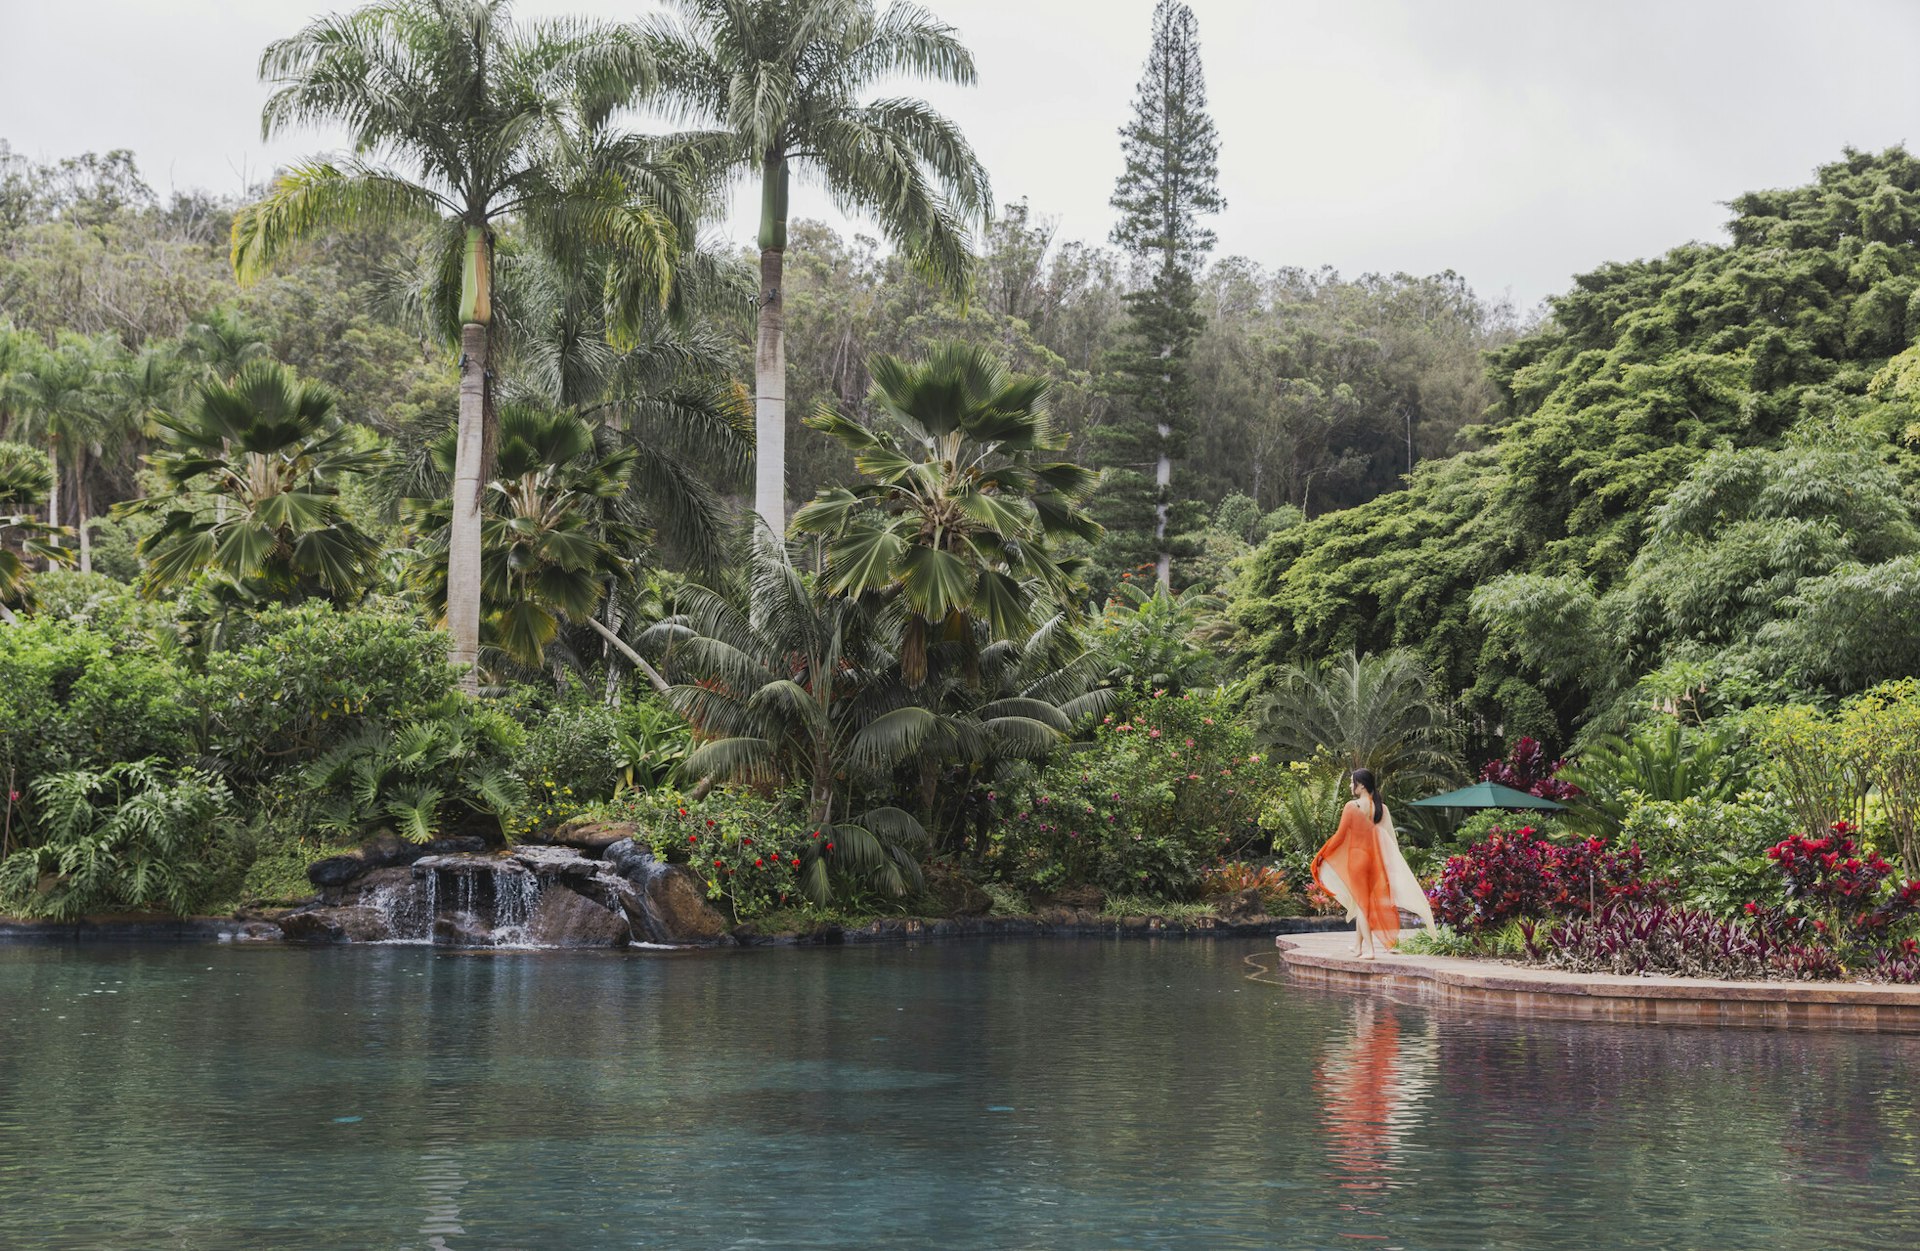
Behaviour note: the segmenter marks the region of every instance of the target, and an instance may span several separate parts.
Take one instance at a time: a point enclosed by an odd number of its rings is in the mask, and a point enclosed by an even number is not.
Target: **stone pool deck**
[[[1283,968],[1296,983],[1377,994],[1394,1001],[1552,1018],[1651,1024],[1868,1031],[1920,1034],[1920,987],[1870,983],[1766,982],[1570,973],[1483,960],[1419,955],[1383,955],[1371,961],[1351,957],[1351,930],[1282,936],[1277,941]]]

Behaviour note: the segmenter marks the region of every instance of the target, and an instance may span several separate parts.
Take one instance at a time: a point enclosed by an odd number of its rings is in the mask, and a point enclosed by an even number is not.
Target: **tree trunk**
[[[1170,589],[1171,554],[1168,548],[1167,536],[1171,474],[1171,461],[1166,449],[1172,428],[1164,422],[1157,425],[1162,445],[1156,467],[1156,481],[1158,496],[1156,505],[1157,581],[1161,587]]]
[[[770,153],[763,165],[763,200],[760,230],[761,268],[756,351],[756,440],[755,511],[776,538],[783,537],[786,529],[785,467],[786,369],[784,350],[784,319],[783,266],[787,232],[787,166],[783,156]]]
[[[588,625],[603,636],[607,641],[641,671],[657,694],[667,695],[672,687],[657,670],[605,625],[596,618],[589,616],[584,619]]]
[[[47,524],[57,528],[60,523],[60,495],[61,469],[57,440],[49,439],[49,455],[52,472],[47,508]],[[54,546],[60,546],[59,535],[56,533],[48,536],[49,543]]]
[[[78,538],[79,560],[79,570],[83,573],[91,573],[91,547],[84,461],[76,478],[74,489],[74,508]]]
[[[488,330],[484,324],[469,322],[462,326],[462,348],[455,470],[452,484],[446,622],[452,641],[450,659],[460,670],[460,687],[469,694],[476,693],[481,601],[481,467],[487,360]]]

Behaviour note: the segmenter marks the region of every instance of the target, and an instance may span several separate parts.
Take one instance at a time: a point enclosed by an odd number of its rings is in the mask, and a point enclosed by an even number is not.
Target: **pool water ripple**
[[[0,1246],[12,1248],[675,1248],[1208,1248],[1888,1247],[1920,1244],[1920,1115],[1912,1075],[1920,1041],[1902,1038],[1558,1023],[1401,1007],[1343,994],[1247,981],[1248,942],[1025,942],[611,957],[522,953],[463,956],[416,948],[314,950],[78,947],[0,947]]]

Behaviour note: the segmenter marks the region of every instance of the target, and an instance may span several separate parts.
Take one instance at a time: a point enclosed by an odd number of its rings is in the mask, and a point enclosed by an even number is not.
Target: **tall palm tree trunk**
[[[481,507],[483,436],[488,339],[488,327],[482,323],[468,322],[462,326],[462,348],[455,469],[452,486],[446,619],[452,642],[450,660],[461,669],[460,684],[469,694],[477,692],[477,667],[481,597]]]
[[[83,455],[77,468],[74,490],[74,511],[78,536],[79,570],[83,573],[91,573],[91,545],[88,520],[88,501],[86,489],[86,463]]]
[[[784,294],[782,290],[784,254],[787,241],[787,166],[783,156],[770,153],[763,164],[763,202],[760,228],[761,266],[756,352],[756,396],[755,511],[777,539],[786,531],[785,462],[786,405],[786,367],[784,351]]]
[[[59,444],[57,439],[49,438],[49,456],[52,473],[47,505],[47,523],[56,528],[60,523],[60,487],[62,476],[62,468],[59,455]],[[48,536],[48,541],[55,546],[61,544],[58,533]]]

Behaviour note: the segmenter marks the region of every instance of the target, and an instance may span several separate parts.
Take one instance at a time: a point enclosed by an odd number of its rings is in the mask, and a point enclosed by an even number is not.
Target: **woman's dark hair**
[[[1353,783],[1362,787],[1368,794],[1372,801],[1372,819],[1376,824],[1381,820],[1384,810],[1379,794],[1375,775],[1369,770],[1362,767],[1352,770],[1351,777]]]

